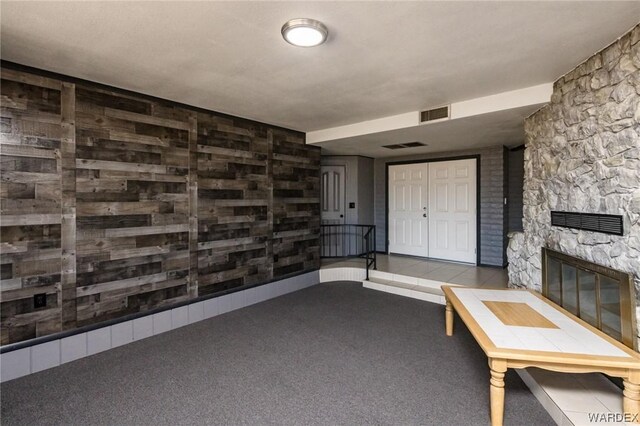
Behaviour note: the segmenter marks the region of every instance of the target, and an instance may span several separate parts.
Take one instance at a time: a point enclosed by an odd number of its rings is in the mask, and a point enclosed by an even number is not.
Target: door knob
[[[428,214],[423,214],[423,218],[424,216],[426,219],[427,215]]]
[[[345,216],[342,214],[340,214],[340,218],[343,218]]]

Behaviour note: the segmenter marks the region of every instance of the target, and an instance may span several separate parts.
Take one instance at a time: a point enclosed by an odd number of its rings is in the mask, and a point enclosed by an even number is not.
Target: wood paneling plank
[[[0,155],[5,155],[26,157],[31,158],[40,158],[55,159],[59,158],[59,154],[57,150],[44,149],[36,147],[31,146],[19,145],[12,145],[2,144],[0,147]]]
[[[106,170],[129,172],[134,172],[139,173],[139,172],[167,174],[167,167],[160,165],[121,162],[97,160],[77,159],[76,162],[76,167],[79,169]]]
[[[136,286],[163,281],[167,279],[167,273],[165,272],[156,274],[148,275],[98,284],[94,285],[79,287],[75,290],[78,297],[101,293]]]
[[[198,250],[210,249],[214,249],[214,248],[218,249],[226,247],[235,247],[239,245],[246,244],[250,244],[255,241],[255,237],[248,237],[244,238],[240,238],[227,240],[222,240],[210,241],[198,243]]]
[[[28,243],[24,241],[19,241],[15,242],[4,242],[0,243],[0,253],[4,254],[13,253],[25,253],[28,248]],[[1,219],[0,222],[1,224]]]
[[[60,309],[56,307],[44,310],[40,310],[22,314],[18,314],[8,318],[5,322],[5,327],[20,327],[46,321],[50,321],[59,325]],[[54,330],[58,328],[58,326],[54,326]]]
[[[22,226],[37,225],[60,224],[62,220],[62,216],[59,212],[55,214],[33,214],[11,215],[3,215],[0,219],[0,226],[4,227],[9,226]]]
[[[236,150],[204,145],[197,145],[197,151],[201,153],[205,153],[229,157],[236,159],[244,158],[245,159],[255,159],[255,153],[248,151]]]
[[[110,259],[112,260],[125,259],[133,257],[145,256],[149,256],[161,254],[166,254],[170,253],[170,247],[165,247],[158,246],[154,247],[147,247],[131,249],[115,250],[110,251]]]
[[[59,285],[50,285],[48,286],[32,287],[22,288],[11,290],[2,290],[1,300],[3,303],[13,301],[24,299],[29,299],[33,298],[35,294],[56,294],[59,290]]]
[[[198,155],[197,151],[198,133],[198,123],[196,115],[192,115],[189,118],[189,176],[188,184],[189,204],[189,249],[190,253],[189,276],[189,293],[191,297],[197,297],[199,293],[199,281],[198,277],[199,273],[198,258],[198,190],[199,186],[198,177]]]
[[[150,116],[145,114],[134,113],[126,111],[110,108],[105,108],[104,112],[107,117],[115,118],[142,123],[150,124],[162,127],[167,127],[184,130],[189,130],[189,123],[180,121],[157,117]]]
[[[62,83],[60,81],[53,79],[13,70],[8,68],[2,68],[1,73],[2,80],[3,79],[23,83],[30,85],[35,86],[43,87],[56,90],[61,90]]]
[[[121,131],[110,131],[109,135],[111,139],[117,141],[121,141],[154,146],[165,147],[169,147],[170,145],[169,141],[163,140],[160,138],[155,136],[141,135],[139,134]]]
[[[172,233],[187,232],[189,231],[189,225],[185,223],[183,224],[152,226],[142,227],[120,228],[105,229],[105,237],[123,237],[143,235],[166,234]]]
[[[44,183],[59,182],[60,177],[59,173],[44,173],[9,171],[2,170],[0,173],[0,179],[4,182],[34,183]]]
[[[161,213],[166,207],[167,203],[152,201],[142,201],[140,202],[87,202],[79,203],[77,207],[77,214],[84,216],[124,215],[129,214],[142,214]]]

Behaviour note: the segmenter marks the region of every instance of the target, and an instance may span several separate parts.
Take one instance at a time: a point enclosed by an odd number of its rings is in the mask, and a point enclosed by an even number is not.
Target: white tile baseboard
[[[336,267],[334,268],[330,268],[320,269],[320,282],[345,281],[353,281],[360,282],[366,279],[366,272],[364,268],[346,267]]]
[[[81,333],[60,339],[61,347],[61,364],[63,363],[70,362],[83,357],[87,356],[87,333]]]
[[[623,396],[622,391],[601,374],[595,373],[573,374],[555,372],[533,368],[531,369],[517,369],[516,371],[527,386],[556,423],[561,426],[580,426],[592,424],[599,424],[603,420],[589,420],[595,415],[611,415],[611,418],[622,417],[623,408],[622,403]],[[606,425],[627,425],[622,421],[607,421]]]
[[[306,288],[320,283],[320,271],[313,271],[301,275],[273,282],[249,289],[171,309],[70,336],[0,354],[0,382],[4,382],[53,367],[155,335],[162,333],[257,303]]]
[[[375,290],[389,293],[420,300],[438,304],[445,305],[445,300],[444,296],[439,295],[416,290],[410,288],[406,288],[370,281],[363,281],[363,287]]]

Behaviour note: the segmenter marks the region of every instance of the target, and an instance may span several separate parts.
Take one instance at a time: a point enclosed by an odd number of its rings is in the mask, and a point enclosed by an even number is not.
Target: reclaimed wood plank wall
[[[3,68],[1,74],[1,173],[0,259],[1,263],[0,312],[1,344],[8,344],[100,322],[239,287],[255,285],[319,268],[319,149],[305,145],[303,134],[240,118],[204,111],[83,82],[74,82]],[[45,307],[35,307],[35,300],[46,297]]]
[[[62,100],[62,85],[60,81],[22,74],[8,70],[2,70],[1,99],[1,129],[0,174],[1,178],[0,197],[0,236],[1,276],[0,337],[3,344],[35,336],[53,333],[61,330],[61,321],[62,229],[61,142],[63,133],[61,104]],[[33,308],[33,294],[44,295],[46,306],[37,310]]]

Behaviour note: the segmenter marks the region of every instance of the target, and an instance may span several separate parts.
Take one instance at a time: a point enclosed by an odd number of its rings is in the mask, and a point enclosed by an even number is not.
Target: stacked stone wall
[[[631,273],[634,278],[636,294],[640,296],[640,24],[611,45],[596,54],[556,81],[550,103],[525,120],[526,148],[525,153],[524,208],[523,215],[524,233],[511,233],[508,251],[510,286],[541,290],[541,247],[545,246],[571,255]],[[551,210],[578,212],[618,214],[624,217],[624,236],[618,236],[551,226]]]

